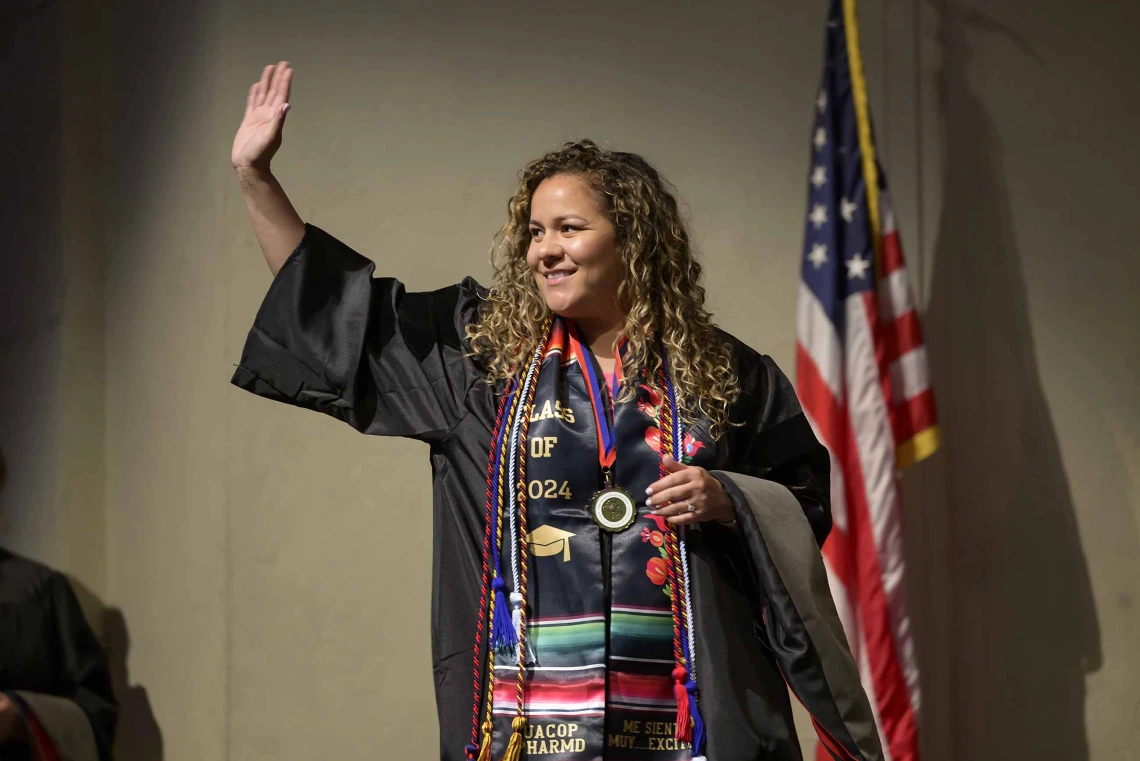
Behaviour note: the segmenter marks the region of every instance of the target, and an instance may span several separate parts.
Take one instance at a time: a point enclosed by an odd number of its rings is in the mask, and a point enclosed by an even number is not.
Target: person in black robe
[[[442,760],[491,756],[468,736],[472,715],[472,638],[484,625],[478,602],[486,592],[486,552],[481,573],[479,549],[485,538],[484,496],[490,492],[488,454],[501,418],[506,385],[488,383],[489,364],[472,347],[471,329],[485,319],[493,295],[471,279],[431,293],[407,292],[398,280],[373,277],[374,264],[317,227],[302,222],[269,169],[269,161],[279,146],[292,72],[286,63],[267,67],[252,88],[231,155],[257,236],[274,277],[245,345],[232,383],[259,396],[329,414],[368,434],[409,437],[429,444],[433,468],[434,514],[432,649]],[[823,746],[835,759],[875,759],[883,757],[874,721],[829,594],[819,549],[830,528],[828,454],[815,438],[786,377],[772,360],[719,330],[709,337],[722,346],[739,391],[725,412],[730,424],[714,435],[698,420],[690,430],[708,468],[662,460],[669,474],[657,482],[653,514],[673,525],[687,525],[692,579],[692,617],[700,634],[693,652],[700,671],[700,710],[704,717],[707,757],[719,761],[801,758],[787,688],[811,713]],[[583,154],[623,163],[656,182],[656,173],[633,154],[610,154],[585,141],[546,156],[552,162]],[[556,315],[586,326],[593,315],[560,307],[559,285],[550,279],[538,286]],[[604,283],[608,266],[589,251],[565,272]],[[568,534],[553,532],[533,554],[569,560]],[[509,757],[578,758],[544,752],[529,730],[523,753],[507,748]],[[689,758],[690,747],[681,744],[667,753],[613,756],[624,758]],[[561,252],[539,268],[556,281]],[[615,345],[616,335],[595,330],[595,346]],[[554,168],[542,182],[566,176]],[[598,757],[619,752],[608,747]],[[497,758],[503,746],[489,748]]]
[[[65,575],[0,547],[0,761],[110,761],[118,711],[105,654],[88,624]],[[6,468],[0,452],[0,493],[6,480]]]

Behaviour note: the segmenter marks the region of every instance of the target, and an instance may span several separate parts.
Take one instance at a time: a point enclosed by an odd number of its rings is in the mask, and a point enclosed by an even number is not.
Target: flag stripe
[[[899,268],[885,276],[878,284],[880,315],[884,321],[896,319],[909,312],[913,311],[914,307],[911,296],[911,287],[907,270]]]
[[[884,360],[888,365],[893,363],[903,356],[915,350],[923,347],[922,333],[918,313],[912,310],[896,318],[890,319],[883,319],[880,311],[880,322],[881,330],[880,339],[882,343]],[[922,361],[925,367],[925,356]]]
[[[839,452],[840,439],[838,434],[844,413],[838,402],[820,373],[817,364],[801,342],[797,346],[797,394],[803,408],[809,412],[812,418],[817,424],[817,434],[826,447],[833,453]]]
[[[891,388],[892,394],[891,402],[892,406],[904,405],[929,390],[930,384],[926,351],[924,346],[920,345],[901,356],[892,363],[889,369],[892,384]]]
[[[881,201],[885,202],[886,208],[891,209],[889,218],[891,223],[891,229],[889,233],[884,227],[883,242],[883,275],[888,276],[903,270],[905,266],[900,237],[894,227],[894,221],[893,210],[890,206],[888,194],[884,192],[880,196]]]
[[[899,445],[914,438],[925,431],[932,430],[936,424],[936,419],[934,414],[933,395],[932,390],[928,389],[896,409],[892,421],[894,439]]]
[[[894,636],[890,626],[889,603],[874,537],[867,496],[862,488],[855,487],[848,490],[848,497],[856,583],[859,591],[858,623],[864,635],[871,674],[867,683],[873,690],[884,733],[884,740],[895,758],[908,758],[906,745],[911,745],[915,737],[915,719],[894,644]],[[844,465],[850,481],[861,481],[861,469],[854,432],[849,429],[849,452]]]
[[[862,412],[854,411],[850,418],[855,433],[864,473],[871,462],[875,464],[876,482],[867,481],[868,506],[872,521],[874,544],[879,556],[881,580],[889,603],[890,625],[895,637],[896,651],[893,655],[901,660],[900,666],[906,678],[912,709],[918,706],[917,664],[914,657],[905,595],[903,542],[893,433],[888,435],[892,419],[888,411],[891,395],[890,387],[874,383],[874,371],[867,375],[868,389],[877,387],[883,390],[883,396],[875,400],[872,392],[866,395],[868,418],[861,420]],[[862,295],[862,322],[855,307],[849,319],[850,333],[877,335],[875,324],[876,311],[873,297],[869,292]],[[854,340],[850,366],[860,365],[869,366],[868,359],[859,353],[862,342]],[[853,397],[863,398],[857,389]]]
[[[847,528],[845,493],[845,481],[842,469],[834,454],[835,450],[828,447],[830,470],[830,491],[833,526],[832,537],[837,532],[846,532]],[[818,425],[813,418],[809,410],[804,407],[804,413],[817,437],[821,442],[825,438]]]
[[[842,362],[843,354],[835,326],[812,290],[801,283],[799,295],[797,320],[799,341],[812,357],[819,377],[827,386],[833,399],[843,398]]]
[[[866,646],[864,642],[862,629],[856,629],[856,636],[859,641],[859,647],[855,656],[861,679],[867,693],[875,725],[880,738],[885,737],[879,710],[879,706],[875,691],[871,667]],[[889,743],[882,743],[882,748],[884,756],[884,761],[891,761],[892,757]]]

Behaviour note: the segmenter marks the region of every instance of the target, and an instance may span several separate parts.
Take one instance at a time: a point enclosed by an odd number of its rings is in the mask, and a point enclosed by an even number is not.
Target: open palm
[[[293,69],[283,60],[280,64],[266,66],[259,81],[250,87],[245,113],[234,139],[231,156],[232,163],[235,169],[249,168],[268,169],[270,161],[281,145],[282,130],[288,103]]]

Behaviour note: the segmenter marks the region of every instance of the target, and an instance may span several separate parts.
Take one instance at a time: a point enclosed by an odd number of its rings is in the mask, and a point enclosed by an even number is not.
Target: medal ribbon
[[[586,383],[597,432],[599,462],[605,474],[613,465],[616,457],[615,438],[611,422],[614,402],[621,377],[621,343],[615,355],[614,370],[609,382],[609,394],[604,398],[596,369],[593,355],[588,346],[581,342],[576,325],[572,322],[566,323],[570,343],[571,355],[576,358]]]

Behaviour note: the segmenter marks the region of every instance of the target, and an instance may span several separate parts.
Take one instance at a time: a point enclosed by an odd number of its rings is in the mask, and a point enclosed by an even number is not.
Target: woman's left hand
[[[671,525],[681,525],[704,521],[715,520],[727,523],[735,520],[735,509],[722,484],[702,467],[684,465],[675,461],[670,455],[664,455],[662,462],[668,474],[647,488],[646,506],[657,507],[653,514],[666,517]]]

